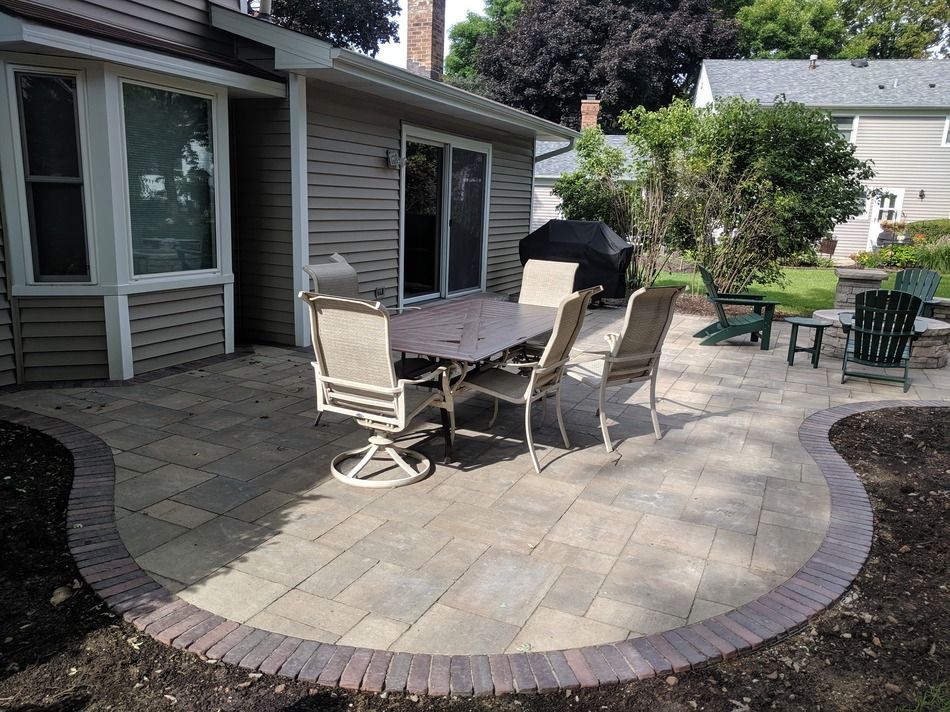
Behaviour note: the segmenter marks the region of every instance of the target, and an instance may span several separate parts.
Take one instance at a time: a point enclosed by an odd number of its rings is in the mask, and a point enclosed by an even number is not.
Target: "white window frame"
[[[120,144],[117,156],[120,166],[113,166],[113,175],[121,175],[123,180],[122,198],[116,198],[116,202],[122,204],[125,239],[125,260],[124,267],[129,283],[170,282],[225,274],[222,264],[226,250],[222,249],[222,219],[227,215],[225,222],[229,224],[230,208],[228,196],[222,194],[230,191],[226,178],[222,191],[221,178],[228,165],[227,157],[223,160],[224,170],[219,162],[221,151],[220,92],[198,87],[188,82],[160,79],[146,79],[135,73],[124,71],[116,79]],[[209,101],[211,109],[209,125],[211,129],[213,203],[215,212],[214,229],[214,240],[215,268],[143,274],[135,274],[132,237],[127,148],[123,89],[126,84],[140,86],[198,97]],[[229,143],[225,119],[224,131],[225,151]],[[230,264],[226,272],[230,274]],[[223,104],[227,104],[226,97]]]
[[[55,289],[74,287],[87,288],[98,284],[98,252],[95,237],[94,183],[91,175],[90,160],[89,131],[87,71],[85,67],[65,67],[57,63],[37,62],[8,62],[2,78],[6,88],[0,87],[0,94],[7,96],[8,112],[3,118],[9,121],[10,142],[7,148],[9,155],[3,155],[0,148],[0,162],[12,166],[12,181],[6,182],[4,193],[12,197],[5,202],[5,214],[14,273],[13,281],[41,289]],[[73,77],[76,82],[77,141],[83,190],[84,228],[89,274],[88,279],[74,280],[67,279],[47,280],[37,279],[34,272],[32,234],[26,190],[26,181],[23,151],[23,137],[16,81],[16,73]]]
[[[851,128],[849,140],[850,145],[857,145],[857,135],[859,124],[859,116],[856,114],[832,114],[832,119],[835,123],[836,129],[838,126],[839,119],[851,119]]]
[[[405,193],[406,181],[404,160],[400,168],[399,221],[399,261],[397,295],[399,306],[446,297],[453,298],[484,292],[487,285],[487,271],[490,209],[491,201],[492,144],[414,125],[403,123],[401,135],[400,155],[405,158],[408,141],[442,145],[444,149],[441,222],[442,240],[440,262],[440,283],[438,296],[426,295],[404,298]],[[450,243],[451,181],[451,164],[453,147],[486,154],[485,193],[483,211],[481,270],[478,286],[448,294],[448,256]]]

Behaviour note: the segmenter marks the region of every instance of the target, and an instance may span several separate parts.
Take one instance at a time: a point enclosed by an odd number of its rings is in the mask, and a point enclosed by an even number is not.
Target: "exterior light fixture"
[[[922,189],[921,189],[918,194],[918,196],[921,201],[925,199],[925,191]]]

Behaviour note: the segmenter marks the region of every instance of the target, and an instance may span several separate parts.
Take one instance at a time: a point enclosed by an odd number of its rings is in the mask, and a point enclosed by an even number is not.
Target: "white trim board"
[[[289,76],[290,158],[291,170],[291,212],[293,255],[294,321],[295,346],[309,346],[311,342],[310,323],[307,304],[295,297],[301,292],[309,290],[309,280],[303,268],[310,260],[309,209],[308,161],[307,149],[308,141],[307,81],[305,76],[294,73]]]

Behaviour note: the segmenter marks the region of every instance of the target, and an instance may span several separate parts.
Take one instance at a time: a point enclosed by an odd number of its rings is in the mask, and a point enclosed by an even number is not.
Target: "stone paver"
[[[564,451],[551,412],[542,426],[535,413],[535,434],[545,468],[535,475],[524,450],[521,419],[515,409],[505,409],[491,432],[487,431],[489,402],[463,395],[458,402],[457,464],[436,466],[428,480],[396,491],[358,491],[329,479],[326,463],[340,450],[361,444],[366,434],[344,419],[328,416],[312,429],[312,378],[307,353],[260,347],[257,353],[142,384],[0,393],[0,402],[75,422],[101,434],[119,465],[114,499],[121,532],[138,563],[158,580],[213,613],[286,635],[340,645],[453,655],[552,650],[580,644],[584,631],[618,629],[617,636],[649,634],[723,614],[797,572],[821,543],[832,510],[824,476],[798,438],[798,425],[818,408],[876,398],[904,399],[899,389],[854,379],[837,384],[838,363],[826,357],[818,370],[784,366],[787,330],[777,324],[774,348],[767,353],[740,343],[700,349],[690,335],[698,320],[678,316],[667,339],[658,387],[663,440],[654,440],[643,388],[615,388],[607,409],[617,447],[610,455],[603,450],[590,389],[565,381],[564,399],[574,450]],[[950,398],[950,374],[917,372],[909,397]],[[600,333],[611,329],[617,310],[591,311],[582,341],[600,347]],[[435,439],[418,445],[438,462],[442,444]],[[574,676],[596,663],[571,656]],[[486,663],[503,689],[505,666]],[[526,656],[529,674],[539,661]],[[435,428],[436,415],[420,428]]]

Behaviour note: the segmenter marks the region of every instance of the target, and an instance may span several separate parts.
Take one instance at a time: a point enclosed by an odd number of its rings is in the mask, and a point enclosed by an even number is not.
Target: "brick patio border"
[[[869,555],[874,521],[867,493],[854,472],[829,444],[829,429],[839,420],[853,414],[890,407],[947,407],[946,401],[878,401],[846,405],[818,412],[802,422],[798,438],[826,476],[831,498],[830,522],[823,544],[795,575],[767,594],[736,609],[700,622],[644,637],[569,650],[487,655],[432,655],[382,651],[308,641],[246,626],[193,606],[161,586],[139,567],[120,540],[114,521],[114,466],[110,448],[95,435],[58,419],[0,405],[0,419],[30,427],[56,439],[70,451],[74,460],[74,479],[67,511],[68,546],[83,578],[114,612],[158,641],[206,658],[220,660],[251,670],[349,690],[402,692],[435,695],[489,695],[542,693],[636,681],[699,668],[772,643],[789,636],[845,593]]]

